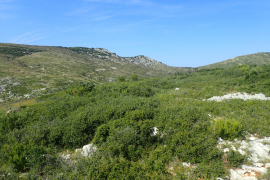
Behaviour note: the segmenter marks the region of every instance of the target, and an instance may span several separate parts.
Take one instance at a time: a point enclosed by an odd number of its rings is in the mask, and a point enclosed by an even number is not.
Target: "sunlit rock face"
[[[93,155],[93,154],[97,149],[97,147],[96,146],[92,144],[88,144],[88,145],[83,146],[81,153],[83,156],[88,156],[89,158],[89,156]]]

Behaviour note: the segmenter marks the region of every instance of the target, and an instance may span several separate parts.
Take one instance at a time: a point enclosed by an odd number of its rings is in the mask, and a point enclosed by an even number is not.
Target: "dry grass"
[[[27,99],[29,100],[25,100],[17,102],[11,102],[1,103],[0,106],[0,110],[6,110],[13,109],[17,109],[21,106],[25,105],[27,106],[31,105],[35,103],[35,99]]]

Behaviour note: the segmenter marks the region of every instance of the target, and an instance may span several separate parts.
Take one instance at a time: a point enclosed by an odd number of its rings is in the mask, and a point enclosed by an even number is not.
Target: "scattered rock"
[[[238,92],[238,93],[223,95],[225,96],[214,96],[206,100],[211,101],[215,101],[220,102],[224,100],[233,99],[242,99],[246,101],[247,100],[270,100],[270,97],[265,97],[265,95],[261,93],[253,95],[250,95],[246,93],[242,93]]]
[[[215,179],[217,180],[223,180],[223,179],[219,177],[217,178]]]
[[[149,136],[156,136],[158,133],[158,128],[157,127],[153,127],[152,129],[153,131],[151,135]]]
[[[252,164],[256,167],[263,167],[266,166],[262,163],[254,163]]]
[[[191,163],[182,162],[182,165],[186,167],[190,167],[191,165]]]
[[[230,149],[237,151],[242,154],[250,154],[248,158],[249,161],[253,162],[253,166],[242,165],[242,169],[230,169],[230,179],[233,180],[257,180],[258,175],[264,174],[267,172],[267,168],[270,168],[270,163],[260,163],[266,160],[270,160],[269,151],[270,153],[270,137],[266,137],[262,139],[257,138],[255,134],[254,135],[250,135],[245,138],[248,140],[243,140],[241,141],[237,140],[233,141],[235,142],[225,141],[220,138],[219,138],[217,147],[221,150],[224,145],[230,145],[230,148],[224,148],[222,152],[226,153],[230,151]],[[235,145],[237,144],[238,146]],[[235,147],[240,147],[238,148]]]
[[[256,176],[256,172],[250,170],[236,169],[237,170],[230,169],[230,180],[257,180]]]
[[[70,155],[71,154],[66,154],[68,155],[61,155],[62,158],[66,160],[71,160]]]
[[[21,84],[19,82],[15,82],[14,84],[13,82],[13,86],[16,86]]]
[[[226,148],[222,151],[225,153],[230,151],[230,149],[228,148]]]
[[[259,139],[253,136],[252,136],[248,138],[250,139],[249,140],[253,141]]]
[[[270,163],[265,163],[265,168],[268,168],[266,169],[270,168]]]
[[[97,72],[101,71],[102,72],[107,70],[105,69],[95,69],[95,71],[99,71]]]

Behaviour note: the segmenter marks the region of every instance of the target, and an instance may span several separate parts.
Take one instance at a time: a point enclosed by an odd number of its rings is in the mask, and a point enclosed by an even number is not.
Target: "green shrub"
[[[107,137],[109,136],[109,132],[110,128],[107,124],[102,124],[104,125],[99,126],[96,132],[93,142],[95,144],[100,145],[105,142],[106,142]]]
[[[246,159],[246,156],[243,155],[238,152],[239,151],[230,150],[227,156],[227,158],[229,162],[229,166],[232,167],[238,167],[243,164]]]
[[[136,83],[137,84],[132,84],[128,86],[127,91],[127,93],[132,95],[146,97],[150,97],[154,95],[155,94],[155,90],[154,92],[153,88],[147,86],[142,84]]]
[[[121,76],[122,77],[118,77],[118,81],[121,82],[125,82],[125,77]]]
[[[214,124],[213,128],[217,136],[222,138],[223,139],[233,140],[233,139],[242,137],[243,135],[243,127],[241,123],[241,122],[235,120],[231,120],[227,119],[225,121],[221,119],[218,119]]]
[[[191,174],[193,177],[192,179],[197,179],[199,176],[199,178],[208,179],[216,179],[218,177],[222,177],[227,173],[221,160],[214,160],[210,163],[208,163],[206,162],[198,164],[197,166]]]
[[[18,172],[23,172],[26,168],[27,163],[27,159],[26,157],[29,147],[26,145],[19,143],[15,143],[11,146],[7,145],[4,145],[4,151],[6,151],[6,156],[3,158],[5,158],[9,161],[7,162],[12,165],[14,169]]]
[[[147,111],[139,110],[138,109],[133,111],[128,111],[125,116],[125,118],[137,121],[144,120],[148,118],[151,118],[151,112],[150,112],[146,110]]]
[[[131,77],[132,81],[138,81],[139,79],[137,74],[133,74]]]
[[[78,82],[76,86],[69,87],[71,88],[65,91],[67,92],[67,93],[71,95],[78,96],[83,96],[83,95],[88,93],[92,91],[95,86],[95,84],[91,82]]]
[[[41,175],[42,173],[44,168],[47,163],[47,157],[46,159],[47,153],[47,151],[43,148],[45,147],[35,145],[35,146],[30,147],[28,151],[26,156],[27,158],[27,165],[33,169],[34,169],[40,173]]]
[[[26,105],[21,105],[20,108],[23,109],[27,107]]]
[[[3,111],[0,117],[0,174],[11,173],[10,178],[14,173],[18,178],[19,172],[27,172],[25,179],[134,179],[214,179],[218,177],[223,177],[228,173],[224,166],[237,167],[245,161],[244,157],[234,152],[229,152],[227,156],[228,164],[224,163],[222,159],[223,152],[216,148],[217,137],[230,140],[236,138],[243,137],[243,130],[263,136],[270,136],[270,127],[269,116],[270,103],[266,101],[255,101],[231,100],[226,102],[202,101],[202,99],[216,95],[220,96],[230,92],[249,91],[255,93],[261,92],[268,96],[270,84],[269,77],[270,66],[257,69],[257,73],[251,72],[249,79],[244,79],[253,67],[241,70],[244,66],[225,69],[202,70],[192,74],[184,74],[173,77],[153,78],[145,80],[125,82],[106,83],[94,86],[79,83],[69,90],[42,97],[40,102],[23,109],[19,112],[8,114]],[[91,158],[76,157],[76,163],[70,163],[57,156],[68,148],[76,149],[90,142],[98,145],[98,153],[94,153]],[[172,159],[176,159],[180,162],[190,162],[198,167],[190,169],[183,167],[177,173],[177,160],[172,163]],[[176,176],[172,176],[167,169],[173,164]],[[223,117],[227,120],[214,121],[211,117]],[[157,127],[159,133],[153,137],[153,127]],[[181,87],[179,93],[175,93],[175,87]],[[30,147],[29,142],[33,142]]]

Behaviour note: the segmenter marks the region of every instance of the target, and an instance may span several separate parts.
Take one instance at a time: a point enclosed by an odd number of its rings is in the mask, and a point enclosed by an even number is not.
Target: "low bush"
[[[132,81],[105,83],[99,85],[80,83],[67,90],[42,97],[39,102],[15,112],[9,114],[5,111],[0,113],[0,173],[8,177],[19,177],[27,179],[178,179],[214,179],[218,177],[224,177],[229,174],[225,167],[236,167],[245,162],[245,157],[231,150],[226,156],[228,165],[222,158],[224,153],[216,148],[218,137],[229,140],[245,137],[243,132],[256,133],[261,136],[270,136],[270,105],[269,101],[249,100],[251,101],[234,100],[218,102],[202,100],[215,95],[220,96],[232,92],[249,90],[254,93],[260,92],[269,94],[269,67],[265,66],[251,73],[247,80],[246,75],[254,67],[241,66],[228,69],[200,70],[195,73],[177,74],[173,77],[155,78],[137,81],[133,77]],[[89,143],[94,143],[97,147],[97,151],[89,159],[72,154],[70,161],[58,155],[68,151],[68,153]],[[186,168],[182,166],[182,162],[189,162],[198,168]],[[175,176],[170,173],[171,166],[175,167],[172,172]],[[157,134],[153,134],[154,128],[157,129]],[[176,86],[180,90],[175,92]]]
[[[241,123],[241,122],[234,120],[227,119],[225,120],[219,119],[215,121],[213,127],[214,131],[218,137],[222,137],[220,138],[228,140],[234,140],[232,139],[243,137],[243,127]]]
[[[104,125],[99,126],[96,133],[95,132],[95,136],[93,142],[95,144],[100,145],[105,142],[106,142],[107,137],[109,136],[109,132],[110,128],[107,124],[102,124]]]
[[[230,167],[238,167],[244,163],[247,159],[245,155],[240,154],[238,151],[230,150],[227,156],[227,157],[229,164]]]

